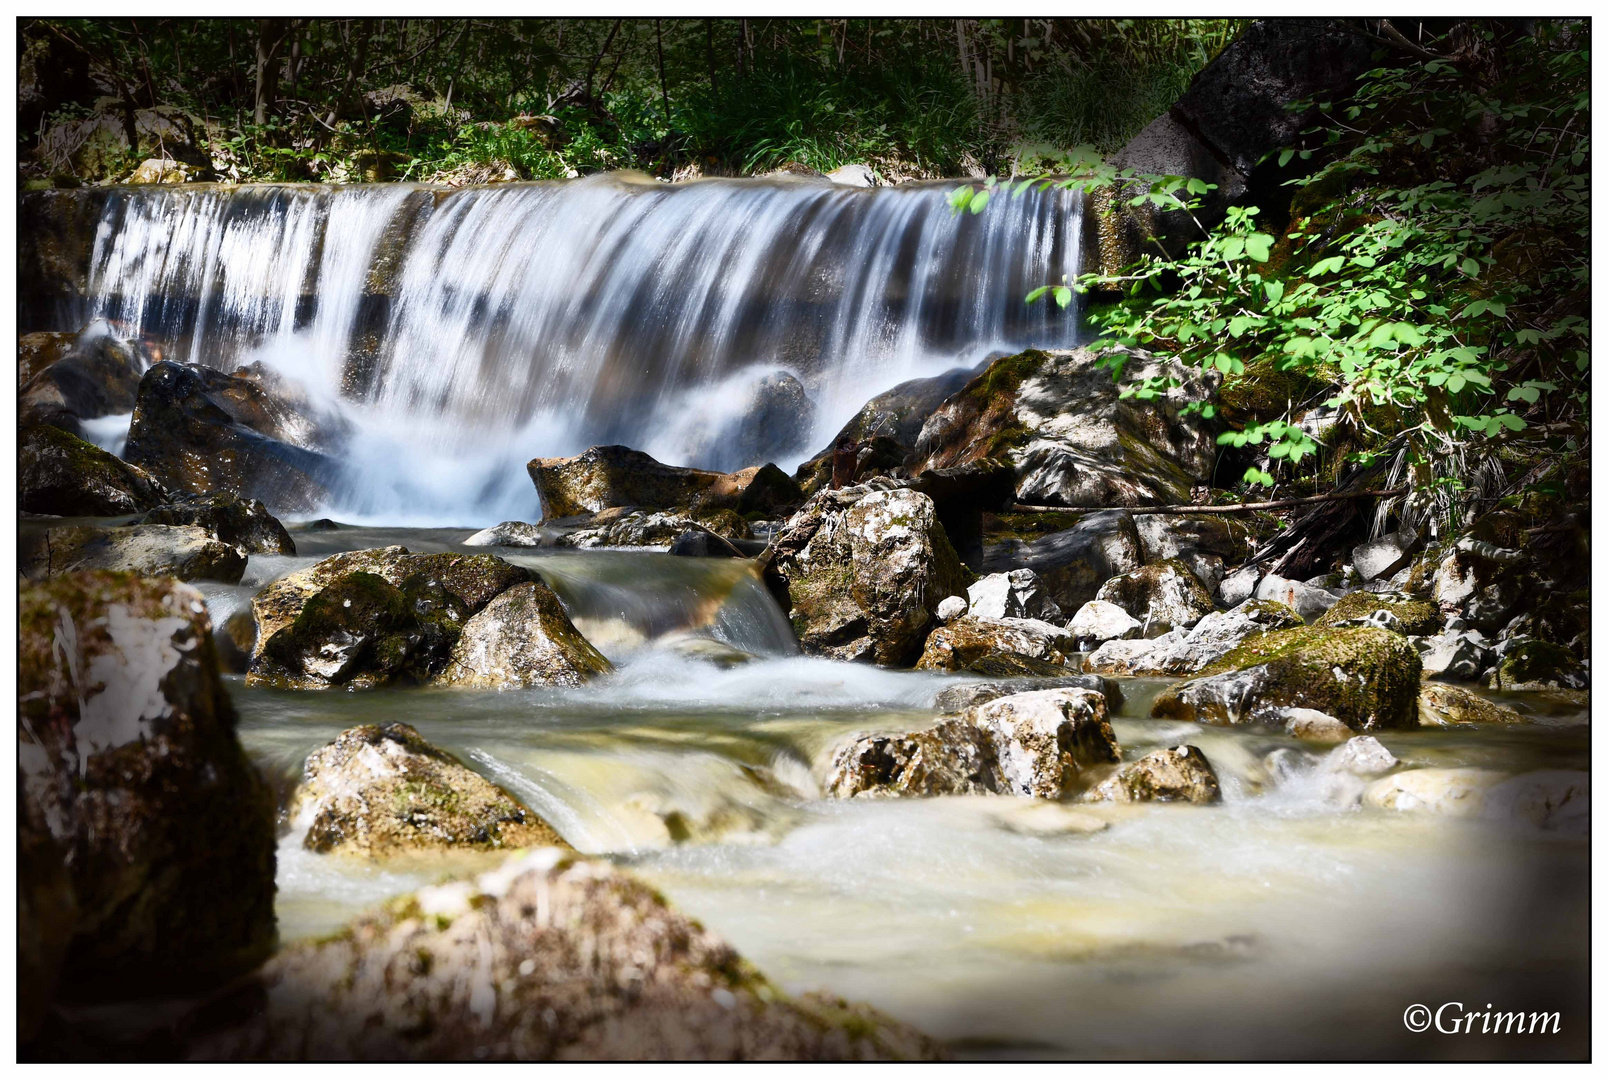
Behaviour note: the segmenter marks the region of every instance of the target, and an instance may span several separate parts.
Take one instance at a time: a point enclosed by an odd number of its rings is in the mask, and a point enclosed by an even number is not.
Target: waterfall
[[[624,173],[576,180],[444,190],[415,185],[126,188],[106,198],[90,261],[85,319],[102,316],[165,346],[167,358],[227,369],[256,360],[303,383],[313,397],[343,415],[349,440],[337,450],[353,477],[330,511],[355,519],[471,524],[536,514],[535,496],[522,465],[533,456],[571,454],[598,443],[627,443],[670,463],[729,469],[773,459],[787,469],[823,446],[869,397],[902,382],[1026,347],[1069,345],[1076,335],[1076,311],[1022,303],[1028,289],[1079,271],[1081,211],[1077,198],[1057,191],[998,198],[985,215],[951,213],[946,182],[866,190],[798,179],[708,180],[670,186]]]

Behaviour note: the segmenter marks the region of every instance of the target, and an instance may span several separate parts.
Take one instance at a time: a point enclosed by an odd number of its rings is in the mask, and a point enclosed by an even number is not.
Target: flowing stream
[[[607,856],[641,873],[791,991],[819,989],[870,1002],[950,1042],[962,1056],[1157,1058],[1566,1054],[1578,1041],[1495,1043],[1407,1033],[1396,1018],[1413,1002],[1492,1000],[1500,1007],[1573,1008],[1574,1039],[1583,1038],[1588,844],[1495,822],[1329,806],[1313,785],[1274,785],[1263,759],[1276,748],[1306,748],[1283,735],[1145,719],[1161,680],[1122,680],[1127,700],[1114,726],[1127,760],[1186,740],[1206,753],[1224,782],[1226,805],[1062,807],[996,798],[841,802],[821,798],[818,784],[833,742],[852,732],[921,727],[935,718],[934,696],[958,677],[842,664],[799,656],[777,608],[742,563],[631,552],[542,553],[498,548],[496,554],[541,570],[619,671],[582,689],[482,693],[412,689],[353,694],[277,692],[232,685],[246,746],[271,772],[293,778],[306,755],[355,723],[405,721],[526,801],[583,852]],[[305,852],[288,824],[279,849],[279,917],[285,939],[321,934],[385,897],[487,864],[485,855],[375,865]],[[1407,765],[1586,769],[1590,751],[1584,710],[1542,709],[1525,728],[1387,733],[1379,738]],[[465,530],[360,528],[297,533],[298,557],[253,557],[242,587],[205,586],[216,618],[270,578],[335,551],[400,542],[417,551],[458,549]]]
[[[1079,272],[1082,228],[1081,201],[1064,193],[1027,192],[980,216],[950,212],[947,183],[864,190],[800,179],[661,183],[613,174],[575,181],[442,190],[410,185],[127,188],[110,195],[101,213],[79,325],[96,317],[163,344],[166,358],[227,369],[257,361],[300,382],[349,437],[333,450],[348,469],[329,510],[346,521],[453,525],[536,516],[535,496],[520,467],[533,456],[573,454],[595,444],[626,443],[669,463],[730,470],[771,460],[789,469],[824,445],[870,396],[911,378],[933,375],[1027,346],[1069,345],[1076,337],[1076,310],[1021,302],[1029,288]]]

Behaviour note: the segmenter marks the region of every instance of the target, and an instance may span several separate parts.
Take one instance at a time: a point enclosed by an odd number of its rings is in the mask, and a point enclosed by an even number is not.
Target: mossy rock
[[[1356,625],[1366,622],[1394,621],[1389,628],[1410,636],[1434,634],[1442,627],[1441,614],[1435,605],[1426,601],[1414,600],[1401,594],[1374,594],[1362,591],[1356,591],[1345,595],[1316,621],[1315,625],[1328,627]],[[1376,617],[1379,612],[1388,613],[1388,619],[1381,620]]]
[[[1248,640],[1190,680],[1177,684],[1156,697],[1151,716],[1219,724],[1268,723],[1290,707],[1310,708],[1333,715],[1357,731],[1414,727],[1418,725],[1417,703],[1422,664],[1416,651],[1404,636],[1376,628],[1335,628],[1312,626],[1276,632]]]
[[[44,423],[23,428],[19,440],[18,479],[20,509],[26,512],[62,516],[113,516],[130,514],[154,508],[167,499],[167,492],[153,476],[63,429]]]
[[[1559,690],[1583,690],[1589,687],[1589,676],[1584,666],[1568,650],[1549,642],[1533,639],[1513,647],[1504,657],[1492,681],[1492,688],[1507,691]]]
[[[1526,724],[1531,722],[1528,717],[1512,709],[1497,704],[1461,687],[1439,682],[1424,682],[1419,697],[1419,712],[1421,725],[1438,727],[1459,726],[1477,723],[1502,724]]]
[[[334,686],[363,689],[399,681],[422,682],[445,665],[452,641],[447,641],[438,609],[449,593],[418,598],[434,618],[421,619],[414,609],[414,597],[375,574],[359,571],[343,575],[306,601],[290,625],[277,630],[264,642],[250,673],[254,684],[291,689],[313,689]],[[444,604],[451,614],[461,613],[462,601],[454,597]]]
[[[464,766],[456,757],[431,745],[410,725],[395,723],[384,725],[365,725],[343,732],[335,741],[308,757],[304,781],[292,799],[291,818],[309,822],[302,846],[312,851],[377,857],[444,848],[487,849],[567,845],[553,829],[516,798]]]

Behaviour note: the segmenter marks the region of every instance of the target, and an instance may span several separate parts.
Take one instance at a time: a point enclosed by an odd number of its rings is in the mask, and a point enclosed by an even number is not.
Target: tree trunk
[[[266,124],[277,90],[277,72],[275,60],[285,36],[284,20],[275,18],[259,19],[259,29],[256,46],[256,73],[253,122],[260,125]]]
[[[664,61],[661,20],[655,19],[655,26],[658,71],[661,88],[666,129],[668,134],[670,126],[670,107]]]

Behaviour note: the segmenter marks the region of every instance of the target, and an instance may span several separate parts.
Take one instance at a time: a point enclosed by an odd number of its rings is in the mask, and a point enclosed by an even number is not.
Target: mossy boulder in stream
[[[883,666],[908,667],[917,659],[936,618],[937,605],[947,597],[963,592],[973,576],[961,563],[938,520],[931,497],[904,489],[876,490],[864,487],[822,491],[791,519],[775,542],[773,568],[789,601],[791,619],[805,652],[845,660],[872,661]]]
[[[1457,726],[1477,723],[1518,724],[1531,723],[1530,719],[1517,711],[1498,704],[1460,687],[1438,682],[1424,682],[1420,690],[1419,699],[1419,722],[1425,726]]]
[[[458,759],[426,742],[416,729],[403,723],[350,728],[306,760],[303,783],[297,788],[290,809],[291,819],[308,828],[302,846],[316,852],[382,857],[415,851],[448,848],[506,848],[568,846],[549,825],[514,797],[464,766]]]
[[[1422,664],[1415,650],[1403,636],[1382,629],[1303,627],[1259,636],[1237,647],[1194,679],[1173,686],[1157,697],[1152,707],[1152,716],[1217,724],[1276,723],[1288,707],[1310,708],[1330,714],[1358,731],[1417,726],[1417,701]]]
[[[63,516],[118,516],[151,509],[165,501],[168,495],[162,485],[147,472],[56,426],[41,424],[23,427],[19,437],[18,494],[20,509],[29,513]]]
[[[771,463],[727,473],[665,465],[644,452],[623,446],[595,446],[572,458],[535,458],[526,465],[541,502],[545,521],[591,514],[612,508],[633,507],[645,509],[732,510],[739,513],[772,512],[798,505],[804,497],[796,482]]]
[[[612,671],[612,665],[573,626],[556,595],[541,581],[529,581],[505,590],[465,623],[444,671],[437,680],[439,684],[488,689],[502,689],[529,686],[578,686],[592,676]]]
[[[21,890],[41,931],[40,950],[24,955],[40,977],[23,992],[48,996],[52,964],[60,964],[62,981],[78,995],[189,990],[235,975],[266,957],[274,937],[274,806],[268,787],[249,762],[236,736],[234,712],[217,668],[207,610],[200,592],[171,580],[147,580],[128,574],[88,571],[22,589],[19,599],[18,798]],[[44,909],[49,897],[65,902],[61,871],[68,875],[74,910]]]
[[[274,582],[252,598],[258,633],[248,673],[248,684],[300,689],[353,688],[438,682],[476,686],[573,685],[609,667],[585,642],[546,585],[515,594],[479,622],[492,602],[516,587],[533,584],[531,573],[488,554],[415,554],[399,546],[338,554]],[[540,639],[520,640],[535,627],[543,630]]]
[[[1185,745],[1155,751],[1125,766],[1090,792],[1084,801],[1145,802],[1183,802],[1205,805],[1222,802],[1219,779],[1207,759],[1197,747]]]
[[[983,618],[965,615],[952,620],[929,635],[917,664],[918,669],[950,672],[967,671],[998,677],[1060,674],[1068,653],[1075,652],[1076,642],[1064,628],[1037,619],[1017,618]]]
[[[285,949],[240,988],[238,1020],[190,1042],[189,1057],[204,1060],[793,1060],[933,1059],[942,1051],[922,1034],[865,1006],[814,996],[790,999],[748,964],[731,946],[667,904],[660,894],[625,870],[546,848],[526,854],[489,873],[420,890],[355,920],[337,935]]]

